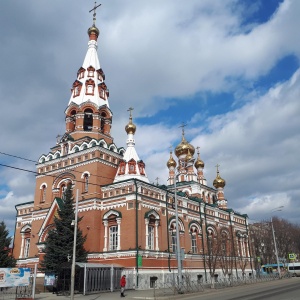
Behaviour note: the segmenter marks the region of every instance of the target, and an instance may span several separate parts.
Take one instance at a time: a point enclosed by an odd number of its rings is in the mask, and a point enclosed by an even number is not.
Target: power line
[[[2,152],[0,152],[0,154],[16,158],[32,162],[36,163],[36,161],[29,159],[18,156],[17,156],[10,154]]]
[[[35,171],[30,170],[22,168],[20,168],[3,164],[0,163],[0,167],[1,166],[22,171],[30,173],[34,173],[36,175],[41,175],[48,176],[53,178],[57,178],[58,176],[53,175],[44,173],[39,173]],[[114,179],[110,177],[99,176],[98,177],[109,179]],[[89,182],[89,185],[92,185],[99,186],[99,184],[96,184]],[[85,181],[76,180],[76,182],[81,183],[85,183]],[[83,173],[78,171],[77,171],[79,173]],[[98,176],[96,175],[95,175],[93,176]],[[75,171],[74,169],[73,171]],[[92,173],[91,175],[93,175]]]
[[[0,154],[1,154],[12,157],[17,158],[23,160],[32,162],[37,163],[37,161],[34,161],[30,159],[14,155],[2,152],[0,152]],[[96,177],[110,179],[114,179],[110,177],[100,176],[102,175],[90,174]],[[5,166],[11,168],[18,169],[24,171],[25,171],[25,169],[9,166],[0,164],[0,165]],[[46,173],[38,173],[33,171],[27,170],[38,175],[46,175]],[[74,172],[82,174],[82,172],[76,170],[72,170],[72,172]]]

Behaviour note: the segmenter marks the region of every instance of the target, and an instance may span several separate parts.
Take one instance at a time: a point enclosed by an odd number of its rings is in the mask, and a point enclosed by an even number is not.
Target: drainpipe
[[[248,226],[247,221],[247,217],[245,216],[246,231],[248,239],[248,251],[250,259],[250,264],[252,272],[252,275],[254,275],[253,270],[252,260],[251,253],[250,240]]]
[[[166,202],[165,200],[166,206],[166,229],[167,235],[168,255],[168,266],[169,272],[171,272],[170,263],[170,257],[171,259],[170,252],[170,246],[169,242],[170,244],[169,237],[169,224],[168,207],[168,196],[169,192],[167,190],[166,197]]]
[[[204,212],[205,226],[206,242],[206,247],[208,251],[208,243],[209,245],[208,241],[208,237],[207,226],[207,218],[206,205],[207,205],[205,201],[204,204]],[[204,252],[205,254],[205,251]],[[211,273],[211,270],[210,271]]]
[[[235,240],[234,242],[233,228],[232,223],[231,216],[230,214],[230,219],[231,233],[232,237],[233,253],[235,258],[235,262],[236,276],[238,279],[237,264],[236,259],[235,246],[234,244]]]
[[[137,192],[138,194],[136,179],[132,179],[134,180],[135,188],[135,194],[136,212],[136,230],[135,228],[136,234],[136,288],[138,288],[139,284],[139,273],[138,275],[139,270],[138,261],[139,257],[139,253],[138,236],[138,201]]]
[[[202,224],[202,220],[201,207],[201,203],[199,200],[199,212],[201,225],[202,231],[201,239],[202,241],[202,247],[204,260],[204,264],[205,278],[205,282],[207,282],[207,278],[206,265],[206,258],[204,246],[204,242],[203,233],[204,235]]]

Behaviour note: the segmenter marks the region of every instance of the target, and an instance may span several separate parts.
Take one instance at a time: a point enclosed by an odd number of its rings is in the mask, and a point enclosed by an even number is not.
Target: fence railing
[[[213,278],[212,282],[208,281],[209,282],[192,281],[188,279],[183,280],[182,286],[180,292],[177,282],[174,281],[170,283],[166,283],[160,288],[153,287],[153,298],[164,296],[170,296],[178,294],[179,292],[185,294],[192,293],[196,293],[205,291],[205,289],[219,289],[244,285],[252,284],[274,280],[278,280],[279,278],[278,274],[273,274],[269,275],[251,276],[225,278],[216,280]],[[292,278],[291,274],[287,273],[280,277],[283,278]]]

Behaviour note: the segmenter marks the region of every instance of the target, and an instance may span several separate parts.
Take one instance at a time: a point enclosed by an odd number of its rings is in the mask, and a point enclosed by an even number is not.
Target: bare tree
[[[215,278],[215,271],[218,265],[220,255],[221,251],[220,252],[221,246],[221,239],[219,234],[218,236],[218,233],[214,228],[210,227],[207,230],[207,253],[205,258],[206,260],[207,266],[209,270],[210,276],[211,287],[214,288]]]
[[[219,258],[219,265],[222,270],[223,275],[225,278],[229,278],[233,271],[234,263],[234,256],[233,245],[229,232],[226,231],[228,230],[222,230],[220,235],[221,241],[221,246]]]

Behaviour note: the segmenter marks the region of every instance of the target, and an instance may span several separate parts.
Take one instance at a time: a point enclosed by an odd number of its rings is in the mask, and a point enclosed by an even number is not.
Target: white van
[[[293,263],[289,263],[288,266],[288,272],[292,274],[294,276],[300,276],[300,262],[297,262]]]

